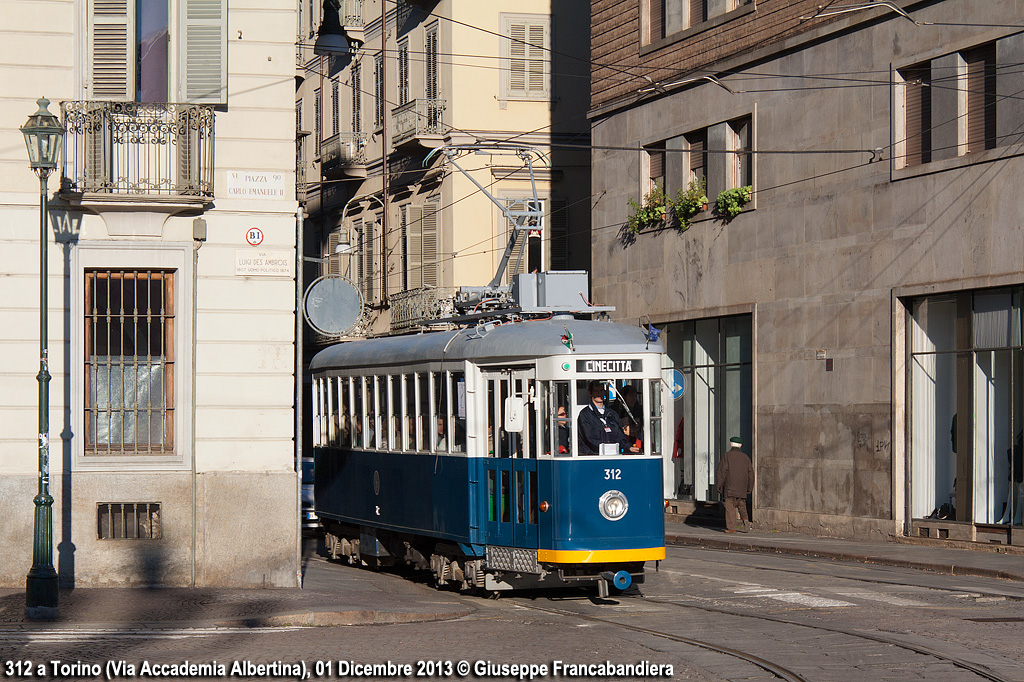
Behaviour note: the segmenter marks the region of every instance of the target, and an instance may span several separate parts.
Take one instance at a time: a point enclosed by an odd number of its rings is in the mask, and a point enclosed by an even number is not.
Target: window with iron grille
[[[144,503],[98,503],[97,508],[97,536],[99,540],[142,539],[160,539],[162,535],[160,516],[160,503],[148,502]]]
[[[85,270],[84,430],[86,455],[166,455],[173,452],[174,414],[174,272],[154,270],[106,270]]]

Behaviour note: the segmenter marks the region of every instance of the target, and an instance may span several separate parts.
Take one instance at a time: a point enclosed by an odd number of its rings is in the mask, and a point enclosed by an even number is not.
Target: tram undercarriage
[[[621,564],[559,564],[537,563],[535,550],[488,546],[485,557],[467,556],[458,543],[421,536],[356,526],[324,520],[326,554],[333,560],[345,559],[350,564],[376,568],[404,566],[431,572],[438,587],[452,587],[464,591],[477,590],[493,593],[505,591],[595,585],[600,597],[607,597],[613,590],[620,591],[644,582],[644,562]]]

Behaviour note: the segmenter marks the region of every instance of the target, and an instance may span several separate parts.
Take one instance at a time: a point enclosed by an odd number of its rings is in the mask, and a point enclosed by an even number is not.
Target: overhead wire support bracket
[[[467,178],[489,199],[495,204],[512,226],[507,244],[496,272],[488,287],[492,289],[500,286],[505,270],[519,240],[520,233],[543,229],[543,207],[538,196],[533,163],[533,155],[543,158],[540,152],[530,146],[501,144],[471,144],[467,145],[447,145],[435,151],[445,155],[449,163]],[[467,171],[459,165],[456,159],[465,152],[475,152],[481,154],[514,154],[522,160],[529,174],[532,197],[524,202],[526,208],[513,210],[507,203],[495,197],[475,178]],[[526,240],[524,235],[519,251],[515,268],[518,269],[524,255]],[[423,162],[428,163],[433,151]]]

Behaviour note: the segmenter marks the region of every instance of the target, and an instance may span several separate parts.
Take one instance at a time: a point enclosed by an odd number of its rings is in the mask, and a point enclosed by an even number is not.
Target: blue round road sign
[[[667,381],[668,387],[671,395],[674,400],[680,399],[683,395],[685,391],[685,378],[682,372],[677,369],[671,369]]]

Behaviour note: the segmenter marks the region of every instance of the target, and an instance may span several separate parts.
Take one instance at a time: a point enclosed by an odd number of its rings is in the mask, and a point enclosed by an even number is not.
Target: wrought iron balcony
[[[413,142],[417,142],[425,147],[440,147],[443,143],[443,131],[442,115],[446,107],[446,100],[440,99],[414,99],[392,110],[392,142],[396,147]]]
[[[365,21],[363,17],[363,8],[364,0],[340,0],[339,17],[342,26],[347,29],[348,27],[361,28],[365,27]]]
[[[214,108],[207,105],[90,101],[62,102],[63,121],[66,128],[62,192],[85,195],[99,194],[122,198],[147,196],[213,198]]]
[[[367,161],[366,146],[367,134],[360,132],[345,132],[333,136],[324,140],[321,144],[321,170],[326,177],[336,179],[345,176],[360,178],[366,178],[366,165]]]
[[[457,288],[442,287],[438,288],[419,289],[393,294],[389,297],[391,314],[391,331],[402,331],[411,329],[429,322],[452,316],[455,312],[454,301],[457,292]]]

